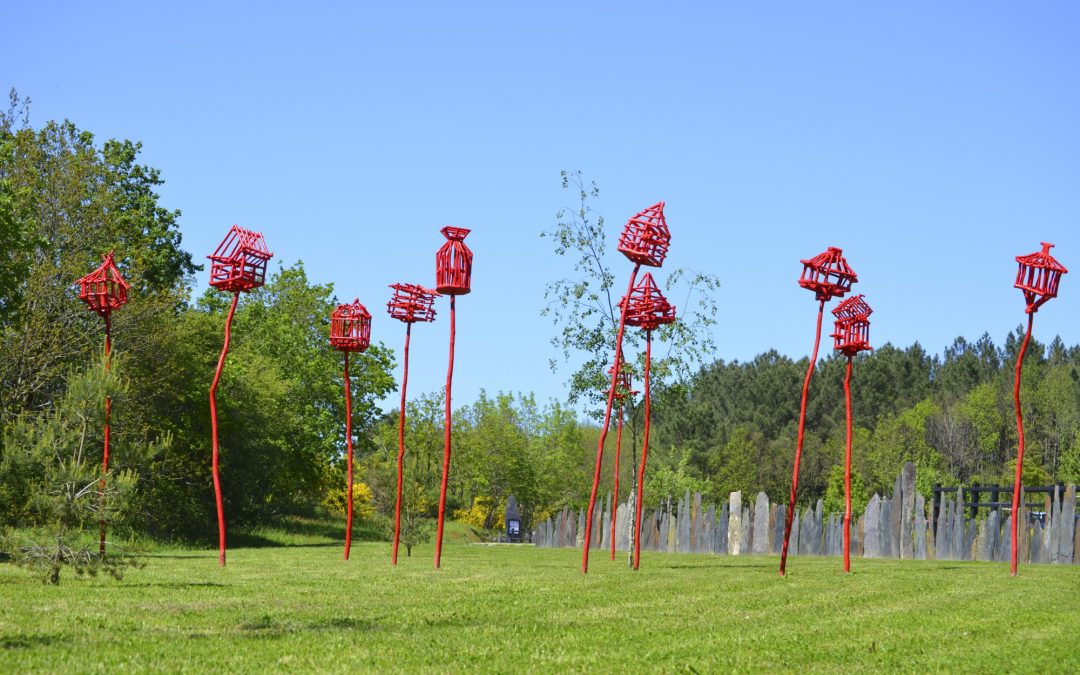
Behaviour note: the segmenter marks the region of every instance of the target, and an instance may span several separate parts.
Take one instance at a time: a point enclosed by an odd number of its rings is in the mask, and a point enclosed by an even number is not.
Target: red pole
[[[817,317],[815,340],[812,354],[803,384],[797,438],[797,444],[795,456],[791,492],[786,514],[784,539],[782,549],[780,568],[780,576],[786,575],[786,561],[797,493],[798,476],[804,437],[804,430],[809,387],[816,364],[820,339],[823,311],[825,300],[821,299],[819,303],[819,311]]]
[[[99,523],[100,531],[99,554],[104,557],[106,550],[105,490],[106,486],[106,476],[108,468],[110,445],[110,427],[111,399],[107,394],[105,400],[104,425],[104,440],[102,474],[99,490]],[[111,364],[111,319],[109,314],[105,313],[103,318],[105,322],[105,373],[109,372]]]
[[[397,562],[400,534],[400,524],[403,482],[403,460],[405,451],[404,436],[406,413],[406,391],[408,379],[409,349],[412,323],[407,323],[403,362],[404,368],[401,391],[398,438],[399,445],[397,459],[397,493],[395,513],[395,529],[392,553],[392,564],[396,566]]]
[[[587,574],[592,524],[592,516],[600,480],[603,452],[611,416],[616,389],[616,385],[621,364],[621,348],[624,333],[626,316],[626,304],[622,303],[620,309],[620,318],[617,336],[614,364],[603,423],[600,430],[600,436],[598,442],[593,484],[590,496],[589,507],[585,520],[586,526],[583,545],[582,572]],[[633,270],[628,287],[626,298],[632,293],[637,274],[640,268],[640,263],[636,263]]]
[[[614,562],[616,555],[616,541],[615,543],[618,498],[619,492],[619,465],[624,413],[624,407],[620,404],[618,413],[614,468],[614,479],[613,496],[611,506],[611,533],[610,537],[611,559]]]
[[[225,323],[224,342],[210,390],[209,394],[212,432],[212,471],[217,513],[219,536],[219,564],[224,567],[226,563],[226,534],[219,469],[219,450],[217,420],[216,391],[221,375],[230,343],[231,325],[239,297],[239,291],[235,291]]]
[[[352,431],[351,390],[349,371],[349,351],[344,351],[344,377],[346,412],[347,469],[347,523],[344,554],[344,560],[348,561],[351,547],[351,539],[353,519],[353,454]]]
[[[1010,576],[1016,576],[1018,563],[1018,540],[1020,513],[1022,506],[1019,502],[1022,480],[1022,467],[1024,448],[1024,436],[1022,415],[1020,399],[1021,373],[1024,356],[1031,337],[1034,313],[1030,312],[1028,316],[1027,330],[1018,355],[1015,371],[1014,394],[1014,403],[1016,415],[1018,435],[1018,447],[1012,503],[1012,532]]]
[[[850,572],[850,527],[852,512],[851,483],[852,426],[852,416],[851,393],[850,385],[852,372],[852,357],[848,355],[844,385],[846,408],[846,443],[845,466],[845,499],[843,551],[844,555],[844,572]]]
[[[436,569],[440,569],[445,513],[445,505],[451,454],[451,411],[451,393],[454,358],[455,334],[455,305],[456,295],[450,295],[450,337],[449,360],[445,392],[445,417],[443,469],[441,483],[436,540],[436,547],[434,565]]]
[[[650,384],[651,346],[651,330],[646,330],[646,355],[644,373],[644,395],[645,403],[643,441],[642,455],[638,475],[635,527],[634,550],[634,570],[639,569],[641,530],[642,526],[643,498],[643,480],[646,464],[649,438],[651,407]]]

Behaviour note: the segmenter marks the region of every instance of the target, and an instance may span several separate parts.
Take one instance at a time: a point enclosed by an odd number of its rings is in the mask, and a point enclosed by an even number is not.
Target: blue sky
[[[717,358],[746,359],[771,347],[797,358],[809,354],[815,302],[795,284],[802,259],[833,245],[843,247],[874,310],[872,340],[940,350],[960,334],[973,339],[987,330],[997,342],[1024,319],[1013,258],[1051,240],[1059,260],[1077,271],[1063,280],[1061,296],[1038,313],[1035,336],[1079,343],[1080,261],[1080,8],[1071,3],[382,3],[17,3],[7,7],[0,51],[0,85],[31,97],[33,123],[66,117],[99,136],[142,140],[144,161],[163,170],[163,205],[181,209],[184,246],[199,258],[211,252],[232,223],[263,230],[278,261],[303,260],[313,281],[333,282],[341,300],[359,296],[375,314],[374,338],[399,349],[405,329],[383,313],[391,282],[431,282],[443,224],[473,228],[474,292],[459,303],[455,401],[468,402],[481,389],[534,391],[542,398],[563,398],[565,373],[549,372],[551,324],[539,316],[545,283],[569,272],[538,236],[573,199],[558,186],[560,169],[580,169],[602,187],[596,210],[606,216],[611,247],[626,217],[663,198],[673,239],[668,265],[708,271],[721,278]],[[414,330],[410,392],[435,390],[445,378],[446,302],[436,323]]]

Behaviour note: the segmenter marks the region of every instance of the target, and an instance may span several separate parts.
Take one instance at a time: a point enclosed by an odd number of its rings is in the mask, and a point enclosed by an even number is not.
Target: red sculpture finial
[[[445,226],[441,231],[448,241],[436,252],[436,289],[440,294],[449,295],[461,295],[468,294],[471,289],[471,276],[473,255],[469,248],[464,244],[464,240],[471,230],[464,228]]]
[[[435,319],[436,313],[434,306],[435,299],[439,294],[435,291],[416,284],[399,284],[390,284],[395,293],[387,304],[388,313],[391,317],[406,323],[423,322],[430,322]]]
[[[370,337],[372,316],[365,307],[357,298],[352,304],[339,304],[332,314],[331,318],[330,337],[331,346],[340,351],[347,352],[362,352],[370,346]]]
[[[675,322],[675,307],[669,304],[654,281],[650,273],[646,273],[638,284],[634,287],[629,296],[622,300],[626,307],[626,325],[637,326],[647,330],[653,330],[661,325]]]
[[[832,311],[836,319],[834,328],[835,332],[830,336],[834,338],[834,349],[847,356],[855,356],[858,352],[872,349],[869,343],[869,317],[873,311],[865,301],[863,295],[859,294],[851,297],[838,304]]]
[[[91,273],[79,279],[76,283],[79,287],[79,297],[88,307],[92,311],[104,317],[128,302],[127,292],[130,286],[122,276],[114,261],[114,251],[102,255],[103,263]]]
[[[802,260],[803,271],[798,283],[804,288],[814,291],[818,300],[827,301],[833,298],[843,297],[850,289],[852,284],[858,281],[857,275],[844,258],[841,249],[836,247],[829,247],[826,251],[808,260]]]
[[[661,267],[667,254],[671,237],[663,211],[665,203],[660,201],[632,217],[628,221],[620,237],[617,247],[627,258],[636,263],[656,267]]]
[[[1035,313],[1043,303],[1057,296],[1061,276],[1069,271],[1051,256],[1050,249],[1055,245],[1042,241],[1042,251],[1028,255],[1015,257],[1019,267],[1014,287],[1022,290],[1027,304],[1026,313]]]
[[[212,255],[208,256],[211,262],[210,286],[226,292],[238,292],[252,290],[264,285],[267,262],[273,255],[267,248],[263,234],[234,225]]]

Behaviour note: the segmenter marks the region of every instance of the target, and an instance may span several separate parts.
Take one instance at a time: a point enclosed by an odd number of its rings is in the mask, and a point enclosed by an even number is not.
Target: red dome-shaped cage
[[[79,279],[76,283],[79,288],[79,297],[91,310],[104,317],[128,302],[129,285],[121,274],[114,261],[114,251],[102,255],[103,263],[91,273]]]
[[[835,332],[830,336],[834,338],[834,349],[847,356],[853,356],[860,352],[873,349],[869,343],[869,330],[870,324],[869,317],[874,310],[866,303],[863,295],[859,294],[851,297],[838,304],[832,311],[836,318],[834,328]]]
[[[818,300],[827,301],[833,298],[840,298],[850,291],[852,284],[858,281],[857,274],[848,264],[843,255],[842,249],[835,247],[829,247],[826,251],[808,260],[802,260],[803,268],[802,274],[798,282],[801,287],[814,291]]]
[[[621,233],[617,247],[632,262],[648,266],[661,267],[668,252],[671,237],[663,211],[665,203],[661,201],[630,218]]]
[[[653,330],[661,325],[675,322],[675,307],[668,302],[653,279],[650,273],[646,273],[638,284],[634,287],[629,296],[622,301],[626,307],[626,324],[630,326],[637,326],[647,330]]]
[[[1022,290],[1027,304],[1026,313],[1035,313],[1044,302],[1057,296],[1060,279],[1068,270],[1049,254],[1054,245],[1046,242],[1042,242],[1042,250],[1028,255],[1015,257],[1019,267],[1014,287]]]
[[[387,311],[391,317],[405,323],[426,322],[434,321],[436,314],[434,303],[439,294],[435,291],[416,284],[403,284],[399,283],[390,285],[394,292],[387,304]]]
[[[448,226],[441,229],[441,233],[446,237],[447,241],[439,250],[436,255],[437,272],[436,277],[436,289],[438,293],[446,295],[461,295],[468,294],[471,290],[471,276],[473,257],[471,250],[465,245],[464,240],[471,231],[470,229]]]
[[[331,316],[330,343],[335,349],[345,352],[362,352],[370,346],[370,337],[372,316],[365,306],[357,299],[352,303],[338,305]]]
[[[268,250],[263,234],[234,225],[212,255],[208,256],[211,261],[210,286],[226,292],[234,292],[249,291],[262,286],[265,282],[267,261],[274,255]]]

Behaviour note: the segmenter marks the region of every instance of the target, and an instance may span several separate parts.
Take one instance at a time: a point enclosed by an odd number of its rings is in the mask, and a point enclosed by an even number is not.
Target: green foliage
[[[845,506],[844,469],[842,465],[835,465],[829,470],[828,483],[824,498],[824,510],[825,514],[836,513],[844,514]],[[853,471],[851,477],[851,494],[853,519],[864,513],[871,496],[858,472]]]
[[[435,521],[427,516],[434,504],[428,497],[423,486],[412,480],[403,490],[402,499],[401,526],[399,541],[406,548],[406,557],[411,557],[412,548],[417,545],[430,542],[435,530]]]

